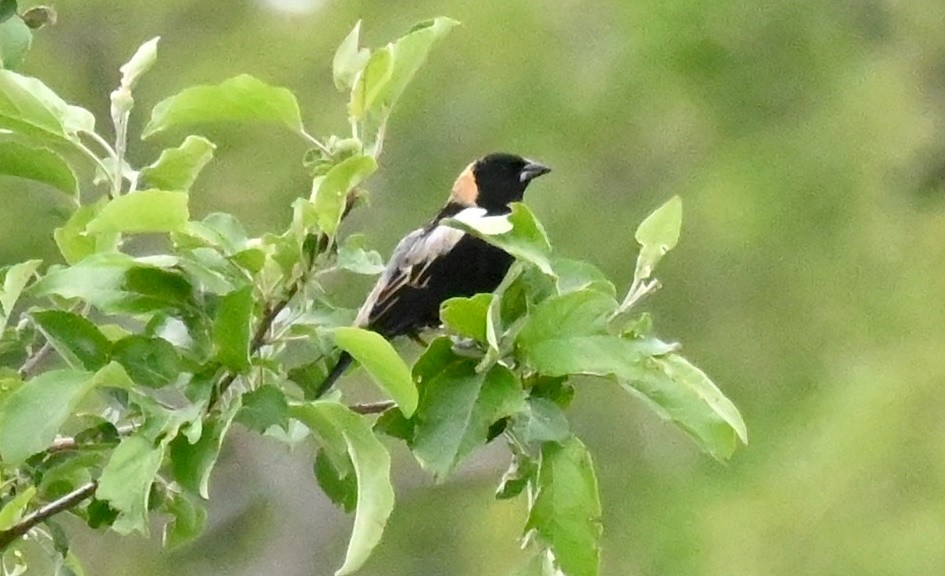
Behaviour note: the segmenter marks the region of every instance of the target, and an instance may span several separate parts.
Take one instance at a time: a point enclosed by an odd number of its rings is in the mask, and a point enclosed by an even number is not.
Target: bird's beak
[[[532,161],[528,161],[521,171],[520,174],[520,180],[523,182],[528,182],[535,178],[536,178],[551,171],[551,169],[539,163]]]

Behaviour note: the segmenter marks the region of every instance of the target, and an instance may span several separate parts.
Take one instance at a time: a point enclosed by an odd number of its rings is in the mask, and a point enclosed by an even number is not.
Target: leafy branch
[[[379,49],[359,46],[360,22],[340,44],[332,63],[335,85],[348,95],[348,133],[318,138],[302,124],[299,103],[290,91],[244,74],[213,85],[188,87],[152,106],[143,139],[216,123],[256,123],[292,131],[311,147],[300,163],[311,179],[310,193],[293,201],[291,225],[253,238],[233,215],[218,212],[196,221],[189,212],[189,194],[217,150],[209,139],[192,133],[142,167],[129,164],[129,117],[136,111],[135,88],[158,60],[158,38],[145,42],[123,67],[109,102],[114,139],[96,132],[93,114],[62,99],[39,80],[13,72],[7,34],[0,34],[0,130],[17,138],[0,137],[0,174],[33,180],[67,197],[71,215],[54,233],[61,263],[30,260],[0,270],[0,429],[0,561],[5,567],[24,539],[56,538],[51,554],[67,554],[61,530],[33,530],[60,513],[70,511],[95,529],[147,534],[154,514],[165,516],[164,543],[170,547],[197,538],[205,525],[210,475],[233,424],[293,445],[311,438],[317,483],[336,504],[356,514],[349,546],[337,575],[355,573],[379,542],[394,505],[389,453],[381,434],[405,442],[419,464],[439,481],[448,478],[480,445],[503,440],[513,459],[497,490],[497,498],[525,497],[528,511],[522,534],[543,574],[597,575],[602,512],[592,454],[571,429],[567,411],[585,376],[612,383],[681,428],[710,456],[724,461],[748,435],[738,410],[703,372],[679,354],[679,345],[656,338],[651,319],[636,308],[661,285],[652,274],[661,258],[678,243],[682,200],[673,198],[643,221],[635,235],[640,248],[630,288],[618,303],[616,286],[591,263],[558,258],[538,217],[520,203],[505,217],[451,219],[446,224],[481,237],[518,260],[496,293],[448,300],[440,310],[444,328],[410,367],[379,334],[351,326],[356,311],[338,306],[321,281],[327,277],[380,274],[384,262],[364,236],[341,229],[344,220],[370,193],[365,185],[376,171],[391,111],[435,44],[457,23],[436,17]],[[343,403],[344,390],[322,399],[316,393],[339,349],[350,354],[379,389],[381,400],[360,404]],[[136,255],[127,240],[141,233],[162,236],[168,246],[161,254]],[[0,20],[0,28],[24,24],[15,9]],[[91,183],[77,177],[95,171]]]

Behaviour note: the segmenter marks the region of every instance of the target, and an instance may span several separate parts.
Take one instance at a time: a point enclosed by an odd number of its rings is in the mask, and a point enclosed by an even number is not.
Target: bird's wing
[[[444,226],[438,225],[432,228],[424,228],[413,231],[401,240],[395,249],[384,271],[361,307],[356,318],[355,325],[365,327],[373,325],[398,301],[402,289],[406,286],[421,288],[425,285],[427,272],[433,262],[450,251],[465,234],[460,230]]]

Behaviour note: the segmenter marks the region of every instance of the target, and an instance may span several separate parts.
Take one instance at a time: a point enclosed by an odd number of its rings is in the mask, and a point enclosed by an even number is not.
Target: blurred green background
[[[632,231],[644,215],[675,193],[684,197],[683,239],[657,272],[666,287],[647,302],[662,337],[683,341],[686,355],[704,368],[743,411],[752,439],[726,466],[713,462],[682,435],[611,384],[579,381],[574,424],[596,457],[604,511],[603,575],[945,574],[945,229],[945,11],[940,0],[721,0],[400,2],[305,0],[119,2],[62,0],[57,26],[39,32],[23,69],[107,122],[108,92],[117,84],[117,69],[143,40],[162,35],[158,64],[140,84],[133,134],[156,101],[194,83],[213,83],[246,71],[297,93],[309,131],[322,136],[345,129],[344,98],[331,86],[330,61],[335,47],[360,17],[367,45],[384,44],[424,18],[446,14],[464,22],[437,47],[394,113],[380,173],[371,180],[372,208],[358,212],[345,226],[369,231],[382,254],[440,205],[456,173],[477,155],[498,149],[518,152],[548,163],[555,172],[534,185],[527,200],[545,224],[558,253],[595,262],[624,287],[631,277],[635,252]],[[196,544],[170,553],[158,541],[97,535],[79,526],[76,546],[89,574],[329,575],[342,559],[352,519],[334,509],[313,483],[310,456],[243,432],[229,442],[213,479],[209,530]],[[495,503],[490,494],[508,459],[502,448],[491,446],[443,485],[434,486],[402,449],[394,451],[398,504],[386,537],[362,575],[505,575],[525,560],[515,541],[525,517],[522,503]],[[300,159],[305,144],[292,135],[264,128],[203,129],[218,145],[217,159],[199,179],[192,203],[197,216],[219,210],[235,213],[257,234],[287,224],[291,198],[309,193]],[[0,265],[54,250],[50,232],[63,216],[48,197],[10,180],[0,182]],[[131,159],[141,165],[184,135],[171,133],[132,148]],[[367,289],[367,283],[346,286],[342,299],[354,306]]]

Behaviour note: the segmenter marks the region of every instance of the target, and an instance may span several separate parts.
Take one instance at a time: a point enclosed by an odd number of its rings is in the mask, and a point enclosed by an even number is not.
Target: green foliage
[[[335,572],[336,576],[353,573],[366,561],[371,551],[380,540],[384,526],[394,506],[394,495],[390,480],[390,456],[371,429],[370,425],[343,405],[333,402],[323,402],[295,405],[290,408],[290,415],[304,424],[324,443],[324,447],[337,457],[348,454],[357,482],[357,506],[352,534],[344,564]]]
[[[163,442],[156,446],[147,438],[141,435],[132,435],[122,440],[101,472],[96,493],[97,498],[108,503],[119,514],[111,525],[112,529],[122,534],[138,531],[143,534],[148,534],[148,510],[152,484],[163,462],[166,446]]]
[[[599,541],[601,530],[601,508],[596,477],[591,457],[586,448],[578,439],[572,437],[562,442],[550,442],[542,445],[537,475],[534,484],[536,492],[526,525],[526,530],[534,530],[538,537],[550,546],[550,550],[564,574],[578,576],[593,576],[598,574],[599,551]]]
[[[142,169],[139,175],[139,181],[146,186],[167,190],[181,190],[186,191],[190,189],[203,167],[212,159],[215,146],[208,139],[198,136],[188,135],[179,147],[164,150],[154,163]]]
[[[4,397],[0,409],[0,456],[6,465],[15,465],[50,446],[62,425],[71,416],[82,399],[89,393],[96,383],[90,372],[67,369],[50,371],[31,379],[15,389],[10,395]]]
[[[75,195],[78,189],[76,178],[69,164],[59,155],[49,149],[41,148],[34,148],[15,142],[0,142],[0,174],[7,176],[12,176],[31,180],[51,186],[71,196]]]
[[[4,0],[0,6],[0,68],[9,69],[15,69],[21,65],[32,44],[32,32],[27,22],[19,16],[15,15],[16,1]]]
[[[173,547],[199,536],[207,516],[197,499],[209,499],[209,480],[233,424],[295,445],[304,435],[319,445],[313,474],[328,497],[356,516],[347,553],[336,575],[352,574],[362,566],[380,540],[394,504],[388,447],[378,438],[382,432],[404,441],[423,468],[443,482],[480,446],[501,438],[512,452],[513,464],[500,483],[497,498],[527,497],[526,541],[538,549],[529,571],[584,576],[599,573],[601,502],[591,455],[569,426],[567,409],[589,376],[617,383],[688,433],[710,456],[725,460],[748,434],[737,410],[703,372],[676,353],[678,346],[653,337],[649,320],[633,307],[657,287],[653,267],[678,243],[682,201],[675,197],[642,222],[635,236],[641,246],[632,287],[619,305],[614,284],[590,263],[556,258],[542,224],[524,204],[515,204],[508,215],[487,217],[471,209],[446,222],[508,251],[518,261],[496,293],[449,300],[441,308],[447,334],[434,339],[411,368],[384,337],[350,325],[354,310],[340,309],[325,291],[320,276],[341,271],[374,276],[384,268],[378,253],[366,249],[363,235],[342,233],[341,221],[369,194],[363,187],[377,168],[389,114],[432,48],[457,22],[437,17],[376,51],[359,46],[360,22],[337,49],[333,64],[334,85],[347,92],[350,133],[321,140],[306,131],[295,95],[245,74],[214,85],[187,88],[155,105],[141,136],[215,122],[258,122],[291,129],[312,147],[301,162],[311,179],[311,194],[293,202],[293,219],[286,229],[251,238],[236,217],[221,213],[192,221],[188,194],[216,150],[210,140],[191,134],[140,168],[127,161],[128,123],[141,77],[158,61],[156,38],[143,44],[124,67],[110,103],[114,143],[97,134],[92,114],[66,102],[38,80],[0,69],[0,127],[18,138],[0,142],[0,174],[37,181],[67,194],[71,213],[54,235],[64,263],[23,262],[0,270],[0,344],[27,360],[0,371],[0,542],[14,547],[13,531],[28,513],[57,503],[82,517],[92,529],[147,533],[156,516],[165,519],[164,543]],[[390,400],[354,406],[314,396],[339,349],[351,355]],[[45,515],[48,531],[30,531],[30,539],[52,538],[59,564],[77,570],[63,531]],[[0,15],[0,56],[10,45],[1,27],[18,20],[4,1]],[[136,233],[158,239],[145,256],[137,254]],[[95,499],[62,500],[91,482]],[[90,183],[75,175],[99,175]]]
[[[410,371],[388,341],[375,332],[353,327],[340,327],[333,331],[336,344],[357,360],[368,372],[381,388],[387,392],[396,402],[401,412],[408,416],[412,415],[417,405],[417,390],[410,375]]]
[[[303,131],[298,103],[292,93],[284,88],[272,87],[249,75],[241,75],[214,86],[201,86],[189,88],[157,104],[152,111],[151,118],[143,130],[142,137],[146,138],[166,129],[216,122],[249,121],[282,124],[295,131]]]

